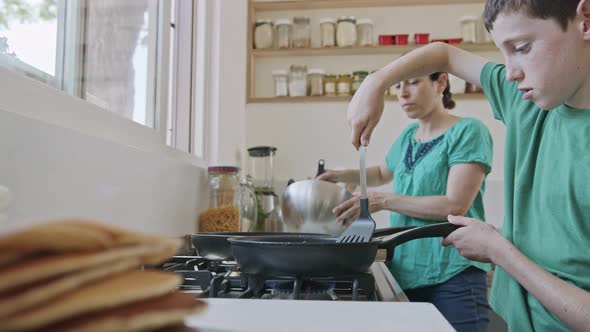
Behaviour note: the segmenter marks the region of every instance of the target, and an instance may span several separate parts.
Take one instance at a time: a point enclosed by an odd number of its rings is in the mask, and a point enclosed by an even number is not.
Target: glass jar
[[[355,71],[354,73],[353,71],[352,90],[352,94],[356,93],[356,92],[364,80],[368,75],[368,71]]]
[[[330,97],[337,96],[337,91],[336,87],[337,83],[337,79],[335,75],[334,75],[329,74],[324,76],[324,82],[323,80],[324,90],[324,96],[328,96]]]
[[[304,65],[290,65],[289,88],[289,95],[292,97],[301,97],[307,95],[307,67]]]
[[[352,79],[350,74],[342,74],[338,76],[337,85],[337,95],[340,96],[351,96],[352,86]]]
[[[292,28],[292,24],[290,20],[286,19],[280,19],[275,22],[276,34],[276,47],[280,49],[291,48]]]
[[[339,18],[338,19],[336,36],[337,42],[338,47],[350,47],[355,45],[357,40],[356,19],[351,16],[344,16]]]
[[[465,16],[460,19],[460,25],[461,35],[463,42],[468,43],[475,43],[477,36],[477,22],[478,20],[476,16]]]
[[[239,180],[239,168],[230,166],[208,167],[208,176],[209,208],[199,215],[199,232],[236,232],[240,231]]]
[[[257,223],[256,225],[258,214],[257,207],[258,203],[257,198],[252,180],[249,176],[243,176],[240,182],[239,195],[240,203],[239,201],[240,209],[240,232],[253,232],[258,230]]]
[[[390,86],[388,90],[388,94],[391,96],[397,96],[397,84],[393,84],[395,85]]]
[[[332,47],[336,46],[336,21],[331,18],[322,18],[320,21],[320,31],[321,47]]]
[[[273,24],[271,20],[263,19],[258,19],[255,24],[254,37],[254,47],[257,49],[261,49],[272,48],[273,44],[274,37],[274,33]]]
[[[288,72],[285,70],[273,70],[272,73],[274,81],[274,91],[275,97],[286,97],[289,95],[288,90],[288,81],[289,83],[288,76]]]
[[[305,16],[293,17],[292,47],[297,48],[309,48],[311,44],[311,35],[310,18]]]
[[[309,83],[309,88],[310,90],[309,95],[312,96],[323,96],[324,92],[323,81],[325,71],[321,69],[310,69],[308,73]]]
[[[374,25],[372,19],[359,19],[357,23],[357,27],[358,43],[359,46],[374,46],[373,37],[373,29]]]

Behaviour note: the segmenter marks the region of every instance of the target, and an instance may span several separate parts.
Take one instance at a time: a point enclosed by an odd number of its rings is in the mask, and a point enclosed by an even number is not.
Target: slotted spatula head
[[[360,182],[361,188],[360,211],[360,215],[347,229],[338,239],[338,243],[344,243],[367,242],[371,240],[374,231],[376,227],[376,223],[372,218],[369,211],[369,205],[367,193],[365,158],[366,148],[365,146],[360,146]]]

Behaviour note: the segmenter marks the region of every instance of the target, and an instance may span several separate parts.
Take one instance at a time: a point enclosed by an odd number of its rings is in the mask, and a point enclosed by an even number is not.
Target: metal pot
[[[339,236],[345,229],[341,223],[336,222],[336,218],[331,210],[353,196],[350,192],[338,185],[330,182],[318,180],[304,180],[292,183],[287,187],[282,196],[282,204],[281,208],[284,222],[287,231],[310,233],[322,233]]]

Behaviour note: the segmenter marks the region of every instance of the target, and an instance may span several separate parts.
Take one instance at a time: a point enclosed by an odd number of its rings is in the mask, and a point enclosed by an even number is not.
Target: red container
[[[429,33],[416,33],[414,36],[414,38],[415,44],[419,45],[428,44],[429,42]]]
[[[409,36],[408,34],[397,34],[399,35],[394,35],[394,44],[397,45],[407,45]]]
[[[448,40],[446,39],[433,39],[429,42],[433,43],[438,42],[448,43]]]
[[[448,43],[451,44],[460,44],[462,42],[462,38],[451,38],[453,39],[448,39]]]
[[[393,45],[394,43],[394,36],[392,35],[379,35],[378,38],[379,45]]]

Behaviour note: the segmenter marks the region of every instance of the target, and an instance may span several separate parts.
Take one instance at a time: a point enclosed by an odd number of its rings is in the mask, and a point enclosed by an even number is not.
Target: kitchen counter
[[[295,331],[315,332],[336,331],[340,332],[353,331],[389,331],[389,330],[418,332],[423,331],[435,331],[442,332],[454,330],[437,309],[430,303],[372,302],[322,301],[287,300],[278,301],[258,299],[226,299],[212,298],[204,300],[210,305],[203,313],[187,318],[187,325],[198,328],[202,331],[234,332]]]

